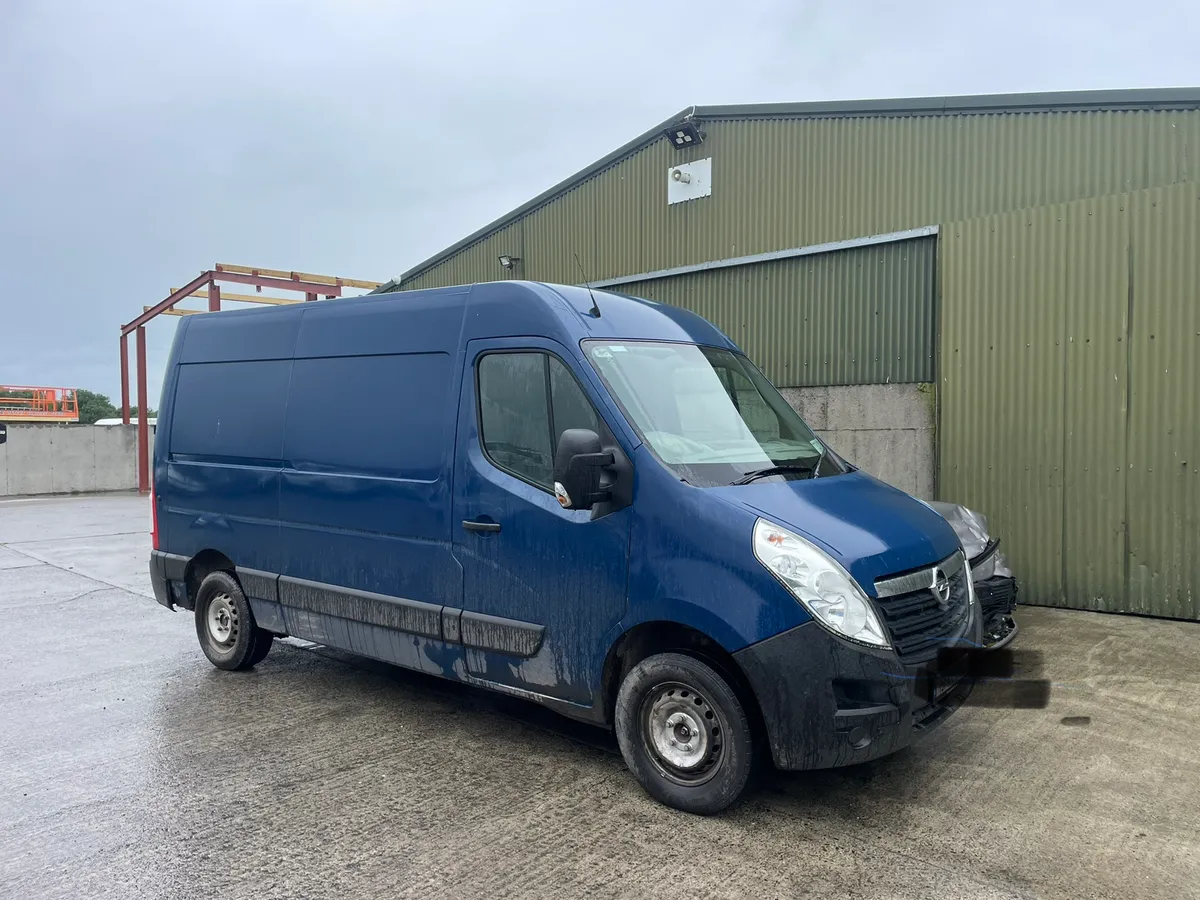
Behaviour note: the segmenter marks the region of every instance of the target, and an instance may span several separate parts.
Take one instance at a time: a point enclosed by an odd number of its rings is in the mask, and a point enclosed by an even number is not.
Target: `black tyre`
[[[626,674],[620,687],[615,710],[615,729],[620,748],[628,767],[646,791],[657,800],[676,809],[699,814],[714,814],[727,808],[739,798],[749,779],[753,762],[753,742],[750,724],[744,706],[726,679],[707,663],[679,653],[662,653],[641,661]]]
[[[256,666],[266,658],[273,645],[275,634],[260,628],[256,628],[256,637],[254,650],[248,663],[248,667],[252,667]]]
[[[236,579],[228,571],[211,572],[201,583],[196,595],[195,612],[196,630],[201,647],[212,664],[220,669],[233,670],[249,669],[263,658],[270,647],[271,634],[257,627],[250,607]]]

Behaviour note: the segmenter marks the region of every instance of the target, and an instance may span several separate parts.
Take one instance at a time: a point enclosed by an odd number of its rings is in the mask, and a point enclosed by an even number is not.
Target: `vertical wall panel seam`
[[[1131,219],[1127,240],[1127,305],[1125,335],[1125,348],[1126,368],[1124,417],[1123,504],[1123,573],[1125,602],[1132,603],[1131,567],[1131,523],[1130,519],[1131,435],[1134,375],[1133,368],[1134,361],[1133,350],[1135,302],[1134,245],[1136,230],[1139,224],[1130,209]]]

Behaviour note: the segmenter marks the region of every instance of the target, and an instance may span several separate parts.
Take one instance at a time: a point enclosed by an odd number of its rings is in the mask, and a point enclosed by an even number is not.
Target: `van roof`
[[[206,314],[184,319],[182,363],[419,352],[429,349],[455,353],[465,340],[496,337],[543,336],[571,346],[590,338],[680,341],[735,348],[733,341],[705,319],[684,309],[612,291],[524,281],[502,281],[448,288],[378,294],[309,303]],[[592,316],[593,297],[601,315]]]

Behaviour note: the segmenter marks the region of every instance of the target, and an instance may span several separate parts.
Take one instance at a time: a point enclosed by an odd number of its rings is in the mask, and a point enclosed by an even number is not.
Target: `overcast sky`
[[[921,3],[787,2],[482,2],[175,0],[0,0],[0,382],[86,387],[119,398],[118,326],[217,261],[385,280],[483,225],[690,104],[790,101],[1200,84],[1200,16],[1194,3],[928,2]],[[161,317],[149,325],[151,403],[156,407],[162,367],[178,319]]]

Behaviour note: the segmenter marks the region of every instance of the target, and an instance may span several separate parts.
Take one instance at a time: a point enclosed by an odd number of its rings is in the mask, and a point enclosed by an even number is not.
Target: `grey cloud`
[[[1191,84],[1200,82],[1192,41],[1198,13],[1176,5],[1096,3],[912,4],[770,2],[743,6],[700,0],[686,4],[529,2],[400,4],[359,0],[295,3],[7,0],[0,13],[0,382],[65,383],[117,395],[117,326],[217,260],[384,280],[481,226],[688,104]],[[153,399],[175,320],[163,318],[148,327]]]

